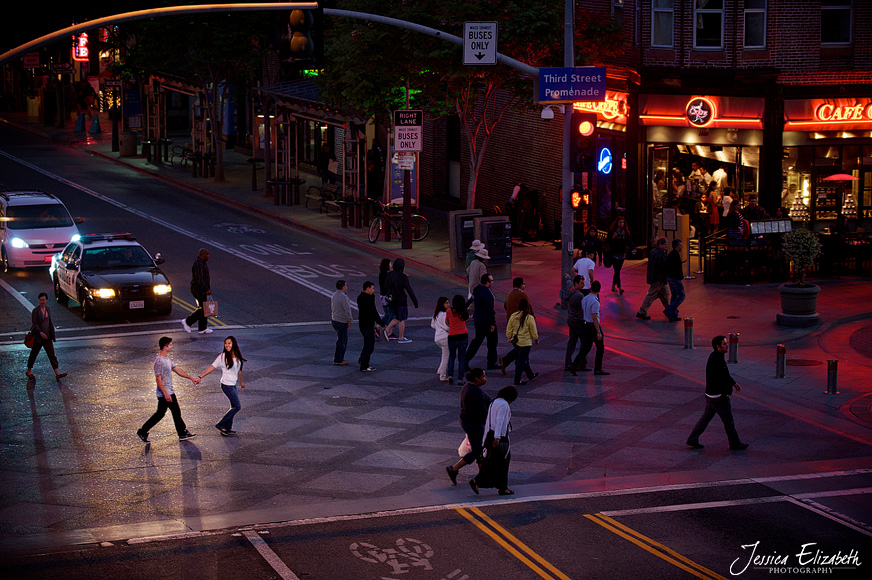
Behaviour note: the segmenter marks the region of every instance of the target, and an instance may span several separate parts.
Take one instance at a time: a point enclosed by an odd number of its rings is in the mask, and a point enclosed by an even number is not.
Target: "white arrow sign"
[[[497,37],[498,29],[497,22],[465,22],[463,39],[464,53],[463,59],[464,65],[495,65],[497,52]]]

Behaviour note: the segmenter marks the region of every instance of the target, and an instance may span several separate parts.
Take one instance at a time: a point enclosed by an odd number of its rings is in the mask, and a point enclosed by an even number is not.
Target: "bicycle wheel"
[[[426,238],[429,233],[429,221],[424,216],[418,215],[412,215],[411,217],[412,237],[413,241],[420,241]]]
[[[369,230],[369,241],[374,244],[378,239],[384,227],[383,218],[381,217],[377,217],[372,220]]]

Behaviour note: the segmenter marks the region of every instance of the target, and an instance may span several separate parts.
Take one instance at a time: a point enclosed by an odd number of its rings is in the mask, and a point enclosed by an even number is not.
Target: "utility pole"
[[[567,103],[563,118],[562,192],[561,252],[561,270],[558,288],[563,289],[565,275],[571,274],[574,231],[574,213],[571,201],[571,194],[573,186],[573,175],[570,169],[570,141],[572,110],[572,103]],[[575,2],[571,0],[565,0],[564,45],[564,67],[571,68],[575,66],[574,49],[574,14]]]

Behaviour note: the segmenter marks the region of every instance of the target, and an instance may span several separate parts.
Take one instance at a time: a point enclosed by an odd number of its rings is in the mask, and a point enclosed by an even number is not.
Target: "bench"
[[[334,184],[323,184],[320,188],[316,186],[310,186],[307,191],[305,204],[308,209],[310,200],[318,202],[319,208],[319,212],[329,213],[330,210],[335,210],[338,214],[341,210],[341,206],[337,203],[340,197],[339,192],[339,186]]]

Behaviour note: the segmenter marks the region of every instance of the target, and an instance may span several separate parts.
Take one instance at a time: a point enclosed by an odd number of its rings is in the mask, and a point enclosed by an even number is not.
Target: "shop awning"
[[[363,124],[367,121],[360,113],[346,109],[340,109],[328,106],[319,100],[321,88],[318,84],[306,79],[299,79],[263,87],[259,87],[254,90],[274,100],[276,104],[287,109],[294,115],[322,122],[341,125],[346,123],[353,124]]]
[[[701,128],[707,126],[714,128],[763,129],[764,99],[760,98],[716,96],[661,95],[642,94],[639,99],[640,105],[640,124],[645,125],[654,125],[688,127],[696,126]],[[713,118],[702,125],[692,123],[689,119],[689,105],[702,98],[712,110],[708,112]]]

